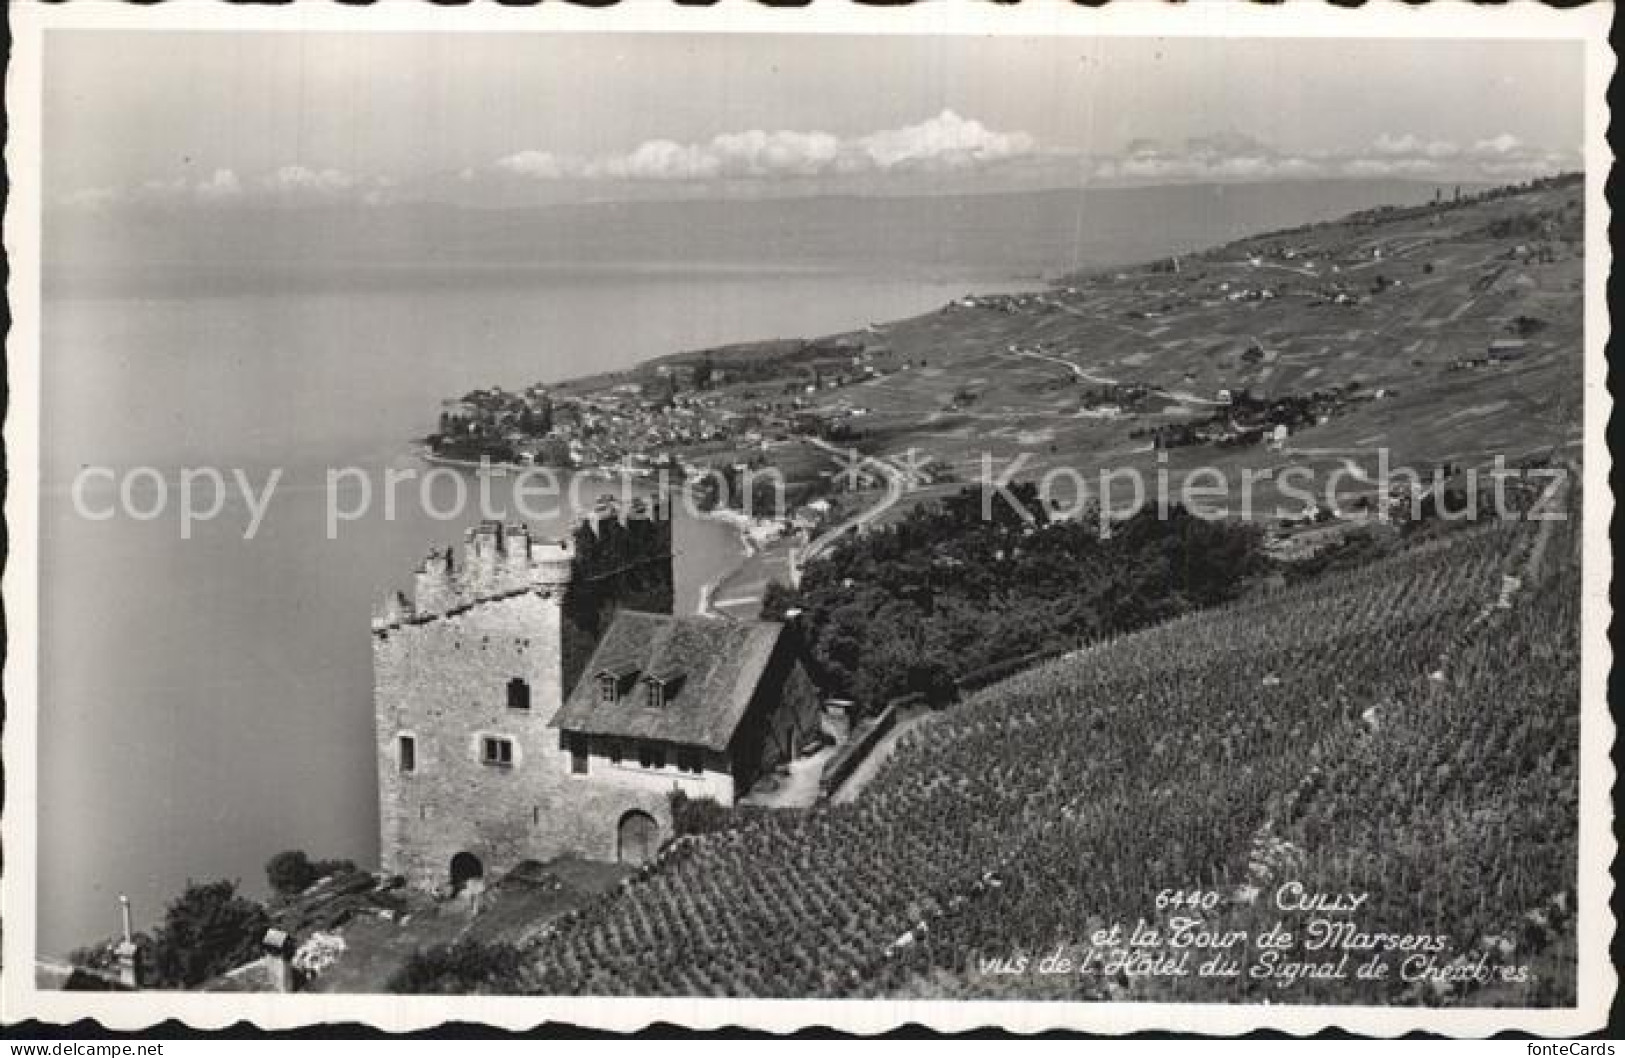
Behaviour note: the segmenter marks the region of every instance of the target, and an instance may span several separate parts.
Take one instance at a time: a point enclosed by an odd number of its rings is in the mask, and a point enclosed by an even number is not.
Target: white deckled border
[[[859,8],[836,0],[816,0],[812,8],[775,10],[732,0],[704,9],[633,0],[610,10],[551,4],[535,8],[391,4],[365,9],[306,2],[280,8],[177,2],[151,7],[98,2],[46,8],[25,0],[10,10],[14,40],[8,87],[10,201],[4,235],[12,266],[7,366],[12,402],[5,426],[10,481],[5,509],[11,548],[3,579],[9,639],[5,677],[4,769],[8,807],[0,826],[8,861],[0,887],[0,918],[5,924],[0,996],[0,1020],[66,1022],[91,1016],[109,1028],[136,1029],[173,1017],[202,1030],[247,1021],[268,1029],[322,1022],[359,1022],[399,1032],[457,1019],[521,1030],[548,1021],[626,1031],[661,1020],[700,1029],[737,1025],[782,1032],[816,1024],[867,1034],[914,1022],[949,1032],[992,1026],[1023,1033],[1063,1027],[1110,1034],[1157,1028],[1229,1035],[1263,1027],[1304,1034],[1332,1026],[1382,1037],[1420,1030],[1471,1037],[1516,1029],[1546,1035],[1575,1035],[1603,1026],[1618,983],[1607,950],[1614,932],[1609,867],[1616,853],[1611,802],[1613,726],[1607,706],[1611,493],[1605,431],[1612,407],[1606,385],[1608,210],[1603,191],[1612,160],[1607,144],[1605,91],[1616,66],[1607,38],[1611,4],[1560,12],[1526,0],[1495,9],[1449,0],[1414,8],[1378,2],[1353,10],[1308,3],[1277,8],[1220,0],[1187,5],[1124,2],[1090,10],[1056,0],[1033,0],[1015,7],[933,3],[910,9]],[[90,30],[817,33],[1107,36],[1538,38],[1582,41],[1586,58],[1586,226],[1584,466],[1584,564],[1578,1006],[1566,1009],[1455,1009],[1187,1004],[1082,1004],[1037,1002],[586,999],[51,992],[34,988],[36,842],[39,377],[40,93],[42,50],[50,32]]]

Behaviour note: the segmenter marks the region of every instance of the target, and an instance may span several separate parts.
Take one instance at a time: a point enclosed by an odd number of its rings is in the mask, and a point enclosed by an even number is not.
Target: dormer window
[[[674,668],[664,668],[659,671],[653,672],[645,677],[645,703],[649,708],[658,709],[668,704],[676,695],[682,683],[683,675],[681,671]]]
[[[622,692],[638,674],[638,667],[634,664],[629,663],[602,669],[596,673],[600,704],[614,704],[619,701]]]

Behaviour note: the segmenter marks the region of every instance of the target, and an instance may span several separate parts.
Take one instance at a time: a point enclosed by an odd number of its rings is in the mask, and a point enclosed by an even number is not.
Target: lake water
[[[131,895],[139,922],[151,924],[188,878],[234,877],[261,893],[265,860],[284,847],[371,864],[377,857],[370,683],[369,613],[387,590],[405,586],[426,549],[458,540],[466,521],[439,522],[408,501],[388,520],[380,507],[327,540],[325,468],[359,466],[378,484],[384,467],[412,468],[408,441],[432,429],[440,400],[492,383],[515,387],[631,365],[652,356],[729,341],[835,332],[930,310],[967,291],[1035,285],[1032,276],[1078,264],[1176,250],[1231,234],[1429,193],[1383,186],[1296,193],[1232,192],[1221,209],[1211,191],[1124,199],[1126,207],[1078,216],[1071,197],[936,210],[931,204],[788,206],[760,230],[673,222],[656,253],[623,246],[621,267],[598,239],[590,268],[509,265],[449,271],[398,265],[355,274],[173,265],[75,278],[56,269],[42,311],[42,406],[39,950],[58,953],[117,929],[119,892]],[[87,520],[76,515],[67,489],[79,467],[155,467],[173,487],[183,467],[241,469],[258,489],[274,466],[284,469],[256,538],[244,540],[248,511],[240,499],[182,540],[178,518]],[[678,605],[691,612],[699,587],[733,562],[738,544],[721,524],[678,520]],[[641,217],[613,238],[632,241],[650,227]],[[137,256],[140,248],[103,232],[103,244]],[[98,507],[112,498],[105,482],[89,498]],[[694,267],[725,255],[729,266]],[[563,533],[559,518],[540,530]]]
[[[385,467],[418,468],[407,442],[432,428],[439,401],[479,385],[566,378],[715,342],[771,335],[813,335],[930,309],[967,287],[807,273],[650,275],[633,271],[592,284],[569,281],[490,290],[434,288],[245,296],[49,299],[43,310],[44,488],[41,510],[40,949],[57,953],[117,928],[117,893],[129,893],[140,921],[153,921],[188,878],[234,877],[260,892],[265,859],[288,846],[373,864],[377,854],[371,727],[369,615],[387,589],[410,586],[411,571],[429,547],[455,542],[468,520],[439,521],[423,511],[415,483],[401,487],[393,521],[380,507],[327,539],[327,468],[358,467],[379,491]],[[172,513],[150,520],[87,520],[76,513],[68,487],[79,466],[155,467],[165,475]],[[244,540],[250,507],[234,492],[220,518],[196,525],[185,541],[173,508],[182,467],[242,469],[258,495],[274,467],[284,468],[254,539]],[[733,531],[680,515],[675,528],[678,606],[691,613],[700,587],[738,559]],[[98,480],[86,493],[87,509],[100,510],[118,498],[110,483]],[[138,478],[130,495],[142,511],[157,497],[154,482]],[[563,518],[534,523],[545,534],[567,531]]]

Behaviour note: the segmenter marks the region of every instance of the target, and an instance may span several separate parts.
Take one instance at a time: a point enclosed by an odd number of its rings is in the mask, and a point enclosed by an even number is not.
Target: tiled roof
[[[734,622],[707,617],[680,617],[623,610],[616,615],[574,690],[552,721],[552,726],[575,732],[645,739],[725,750],[745,713],[777,645],[784,625],[757,621]],[[597,675],[604,671],[624,680],[634,669],[639,680],[651,675],[668,683],[664,706],[649,706],[641,684],[625,689],[615,704],[600,702]]]

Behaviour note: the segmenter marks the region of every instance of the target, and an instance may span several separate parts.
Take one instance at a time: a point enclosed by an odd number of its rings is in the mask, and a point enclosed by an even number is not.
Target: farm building
[[[1504,362],[1522,359],[1527,351],[1528,344],[1524,339],[1501,338],[1490,341],[1486,355],[1491,362]]]

